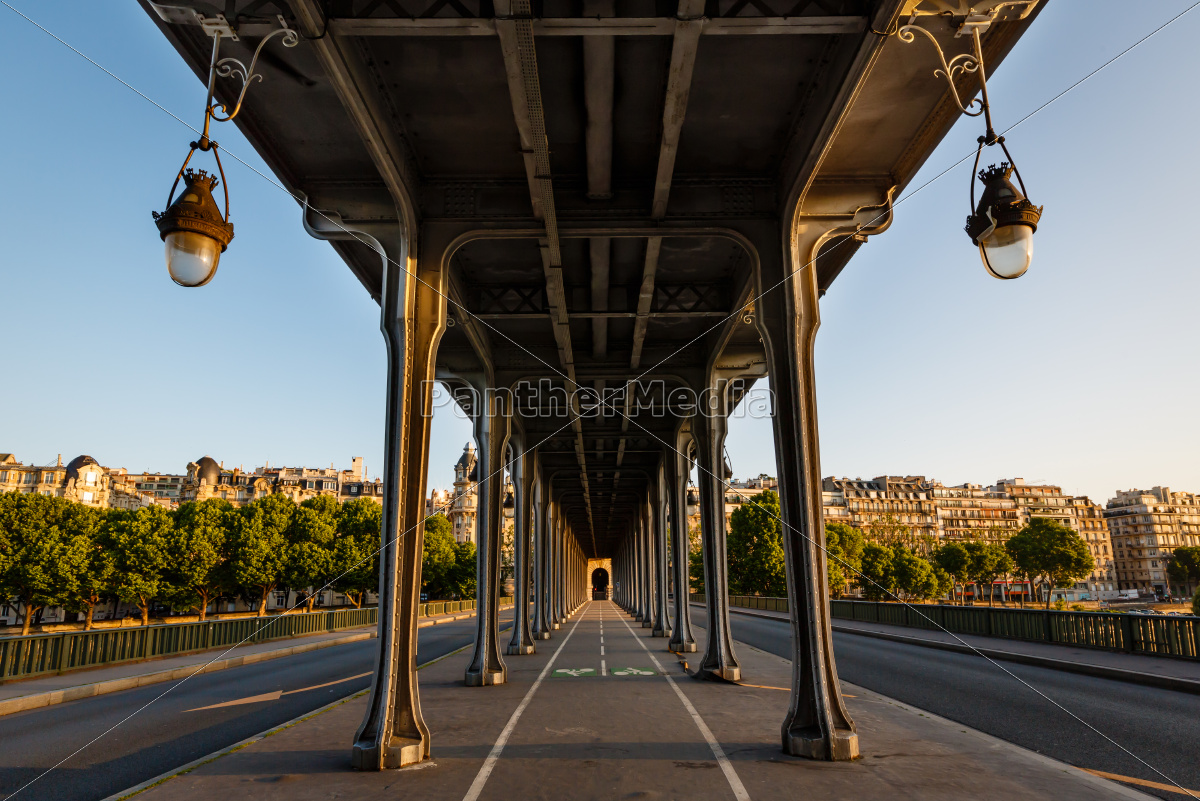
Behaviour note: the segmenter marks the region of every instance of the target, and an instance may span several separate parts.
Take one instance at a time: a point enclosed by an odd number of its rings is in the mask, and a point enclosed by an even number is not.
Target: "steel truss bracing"
[[[473,421],[478,457],[477,633],[463,692],[505,682],[508,664],[552,640],[590,594],[587,560],[611,558],[611,594],[665,650],[696,651],[687,610],[691,583],[701,584],[707,624],[706,651],[691,660],[697,680],[745,680],[729,628],[724,505],[726,420],[757,380],[769,384],[792,631],[793,676],[780,734],[785,753],[841,761],[858,754],[857,733],[843,704],[830,640],[813,364],[820,298],[867,239],[886,230],[893,201],[959,116],[954,92],[892,34],[915,12],[946,52],[955,53],[955,0],[682,0],[661,3],[602,0],[238,0],[162,6],[141,2],[196,74],[206,75],[212,44],[200,22],[222,16],[237,39],[222,42],[222,52],[246,59],[282,19],[302,36],[296,48],[265,42],[256,69],[265,76],[234,120],[286,187],[308,199],[305,228],[331,244],[379,306],[388,362],[385,485],[380,584],[380,656],[364,722],[354,738],[352,764],[365,771],[397,767],[429,758],[430,734],[422,719],[415,670],[416,620],[434,381],[443,382]],[[498,617],[503,486],[513,482],[515,627],[501,639]],[[980,41],[991,71],[1036,17],[1037,7],[1010,14],[997,9]],[[236,100],[238,83],[218,79],[217,100]],[[975,87],[961,74],[954,89],[967,103]],[[703,575],[689,575],[690,555],[700,547]]]

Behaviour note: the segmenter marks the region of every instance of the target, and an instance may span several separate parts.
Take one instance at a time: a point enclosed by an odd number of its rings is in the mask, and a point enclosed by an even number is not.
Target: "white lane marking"
[[[603,645],[601,645],[600,650],[601,657],[605,655],[605,649]]]
[[[658,670],[666,679],[687,710],[708,744],[727,779],[737,801],[750,801],[749,795],[718,741],[690,701],[683,693],[674,680],[664,669],[655,656],[646,645],[643,638],[639,637],[623,618],[622,621],[630,633],[646,652]]]
[[[607,675],[606,666],[605,660],[601,659],[601,676],[605,676]]]
[[[552,666],[584,617],[580,616],[549,660],[508,721],[465,796],[463,801],[477,801],[510,736],[521,716],[539,687],[551,670]]]

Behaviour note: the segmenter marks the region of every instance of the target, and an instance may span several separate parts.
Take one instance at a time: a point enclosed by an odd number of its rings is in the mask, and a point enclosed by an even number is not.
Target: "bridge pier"
[[[699,678],[736,682],[741,680],[741,671],[734,651],[729,621],[726,539],[726,523],[724,511],[726,476],[724,450],[729,409],[728,382],[718,379],[710,382],[706,393],[711,400],[692,420],[692,432],[697,444],[698,462],[698,479],[707,623],[706,650],[692,676]]]
[[[416,672],[417,624],[424,517],[423,513],[432,404],[432,381],[437,343],[446,321],[446,299],[439,291],[445,277],[441,270],[410,258],[410,242],[400,225],[374,225],[360,227],[363,237],[343,230],[336,234],[322,233],[309,225],[306,217],[305,228],[317,238],[367,240],[382,258],[381,329],[386,343],[387,363],[384,476],[384,495],[382,501],[379,599],[379,653],[365,716],[354,736],[350,764],[359,771],[401,767],[429,758],[430,735],[421,713]],[[415,267],[422,282],[414,281],[406,271]]]
[[[498,617],[500,575],[501,509],[504,482],[503,461],[511,430],[511,411],[506,398],[488,391],[490,384],[479,382],[472,387],[471,411],[478,445],[477,516],[477,583],[476,636],[473,655],[465,674],[466,686],[484,686],[504,683],[507,678],[507,668],[500,653]]]
[[[663,467],[661,462],[654,471],[648,484],[651,531],[653,541],[655,590],[654,597],[654,624],[652,628],[652,637],[671,637],[671,628],[667,605],[668,576],[667,541],[665,520],[666,512],[662,501]]]
[[[550,571],[547,563],[549,548],[548,543],[549,493],[546,478],[539,475],[536,480],[537,498],[533,508],[534,548],[534,601],[533,620],[531,636],[533,640],[546,640],[551,638],[548,614],[548,605]]]
[[[690,434],[684,433],[681,426],[675,437],[675,447],[664,451],[664,474],[669,518],[674,590],[673,627],[667,649],[679,653],[691,653],[698,649],[692,633],[688,604],[690,596],[689,567],[689,539],[686,508],[686,486],[690,463],[687,455],[691,447]]]
[[[530,629],[529,601],[531,505],[536,468],[536,449],[530,449],[523,435],[513,438],[514,459],[512,465],[512,477],[515,497],[514,518],[514,620],[512,637],[507,647],[508,655],[523,655],[535,653],[535,647]]]

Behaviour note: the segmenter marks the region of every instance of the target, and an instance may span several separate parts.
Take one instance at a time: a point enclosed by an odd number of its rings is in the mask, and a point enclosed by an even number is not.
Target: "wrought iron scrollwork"
[[[239,113],[247,91],[254,81],[261,81],[263,76],[255,71],[257,61],[265,45],[273,38],[282,34],[281,43],[286,47],[293,47],[298,44],[299,38],[295,30],[288,28],[283,18],[279,17],[282,27],[272,32],[263,38],[257,47],[248,66],[238,59],[233,57],[220,58],[213,64],[212,69],[216,76],[226,78],[235,76],[241,79],[242,86],[235,105],[231,113],[226,105],[209,98],[208,114],[214,119],[220,122],[230,121]]]
[[[917,25],[909,24],[899,28],[896,34],[901,41],[911,44],[915,39],[915,32],[919,32],[929,39],[934,47],[942,66],[934,71],[935,76],[943,76],[946,80],[955,103],[963,114],[973,117],[981,116],[987,110],[985,104],[975,97],[964,107],[953,79],[960,73],[978,73],[981,67],[982,60],[978,51],[960,54],[947,61],[941,46],[932,33]],[[970,110],[977,107],[975,111]]]

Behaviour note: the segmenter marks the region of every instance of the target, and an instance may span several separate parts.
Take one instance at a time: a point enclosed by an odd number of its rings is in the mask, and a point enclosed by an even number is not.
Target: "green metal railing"
[[[373,607],[260,617],[247,617],[219,620],[84,631],[70,631],[22,636],[0,637],[0,681],[59,673],[126,662],[172,656],[218,648],[283,639],[373,625],[378,622],[378,609]],[[446,601],[420,604],[418,614],[423,617],[475,610],[475,601]],[[501,606],[511,605],[512,598],[502,597]]]
[[[917,605],[849,600],[831,600],[830,613],[833,618],[967,634],[1093,648],[1139,654],[1200,660],[1200,617],[1151,615],[1104,612],[1068,611],[977,606]],[[788,599],[753,596],[730,596],[730,606],[782,612],[788,612]],[[692,593],[691,600],[704,603],[704,594]]]

